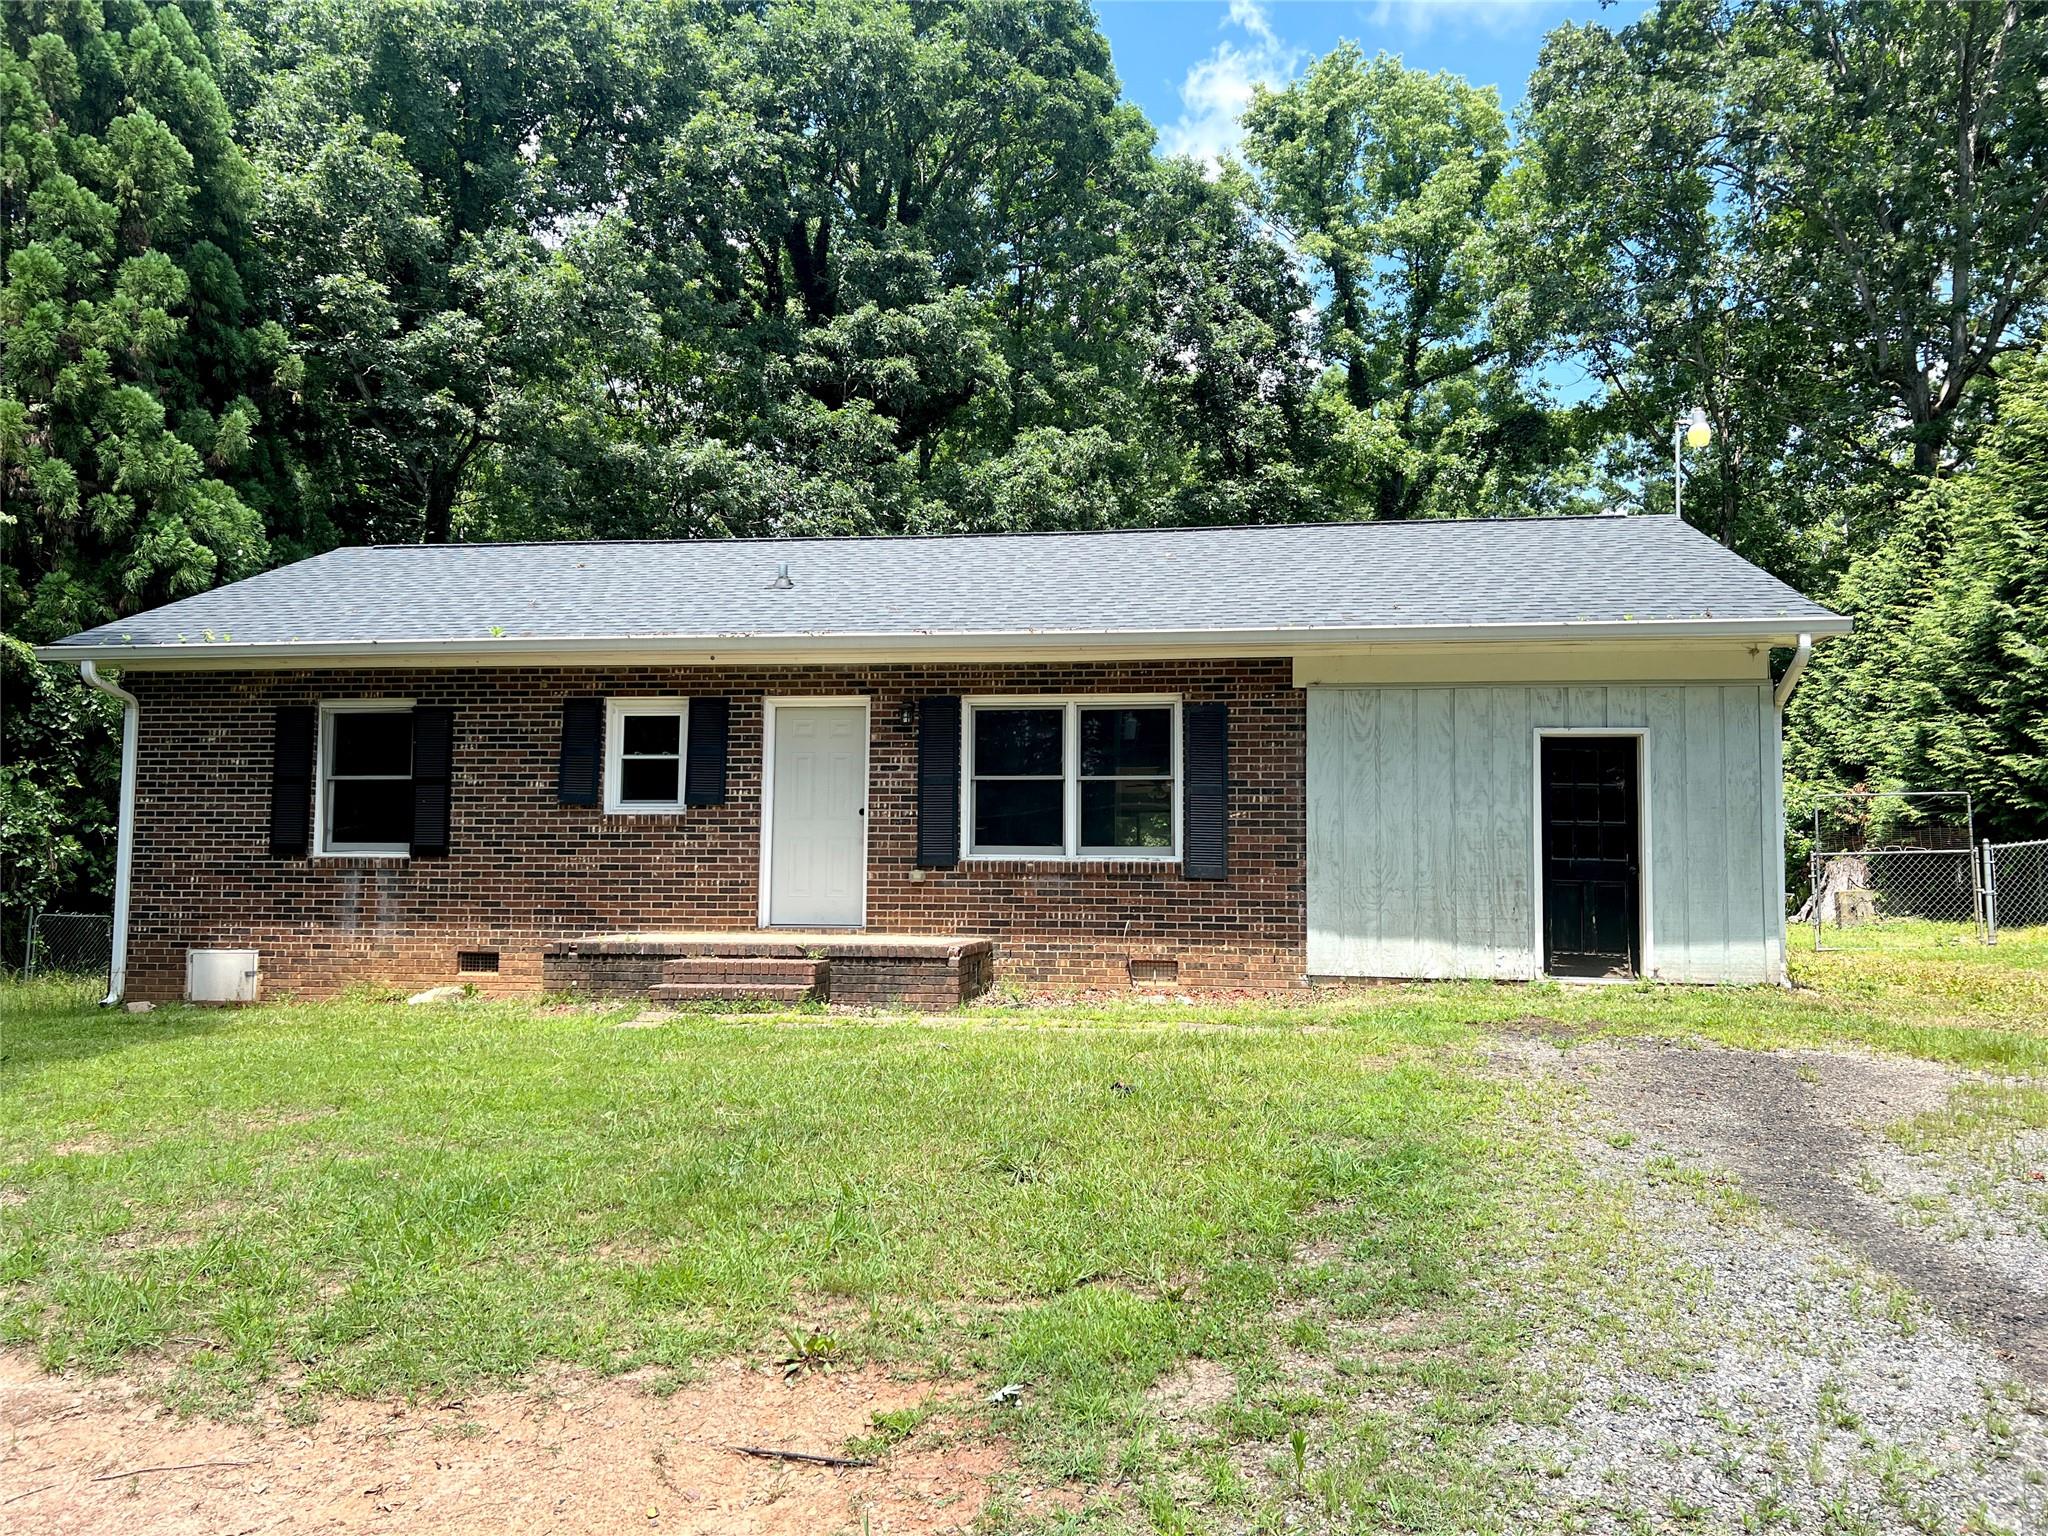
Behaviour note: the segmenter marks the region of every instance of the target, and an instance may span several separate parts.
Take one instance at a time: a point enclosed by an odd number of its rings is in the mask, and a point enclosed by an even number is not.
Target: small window
[[[403,856],[410,852],[413,827],[413,721],[410,701],[377,702],[358,705],[323,705],[320,750],[320,852],[333,855]]]
[[[1176,854],[1179,705],[1171,698],[969,701],[967,728],[966,818],[972,855],[987,857],[1173,858]]]
[[[606,810],[610,812],[672,812],[682,810],[688,705],[684,699],[643,700],[614,699],[607,702]]]

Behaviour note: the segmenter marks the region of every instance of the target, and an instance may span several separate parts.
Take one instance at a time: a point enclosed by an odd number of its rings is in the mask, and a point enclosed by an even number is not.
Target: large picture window
[[[324,706],[321,713],[320,766],[320,851],[325,854],[403,856],[410,852],[413,827],[413,719],[410,700]]]
[[[986,857],[1177,858],[1179,701],[1168,696],[1139,698],[995,699],[966,701],[966,817],[970,856]]]
[[[612,699],[607,701],[607,746],[605,772],[605,809],[614,813],[647,813],[676,812],[683,809],[688,702],[680,699]]]

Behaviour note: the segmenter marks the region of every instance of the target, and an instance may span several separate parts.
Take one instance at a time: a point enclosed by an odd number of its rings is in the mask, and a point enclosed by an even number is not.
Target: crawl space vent
[[[1156,985],[1177,983],[1179,976],[1178,960],[1172,959],[1131,957],[1129,961],[1129,973],[1131,982],[1135,985]]]
[[[500,952],[483,950],[466,950],[458,952],[458,974],[497,974],[500,968]]]

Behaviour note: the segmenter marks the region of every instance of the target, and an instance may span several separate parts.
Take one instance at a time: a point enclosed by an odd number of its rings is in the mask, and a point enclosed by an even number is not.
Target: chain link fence
[[[1947,942],[1988,937],[1971,801],[1967,792],[1841,792],[1820,797],[1813,819],[1810,894],[1794,920],[1812,925],[1816,951],[1887,947],[1903,942]]]
[[[1982,859],[1985,912],[1988,939],[1995,944],[2000,929],[2016,929],[2048,925],[2048,838],[2008,843],[1984,842]]]
[[[97,980],[104,984],[110,975],[113,919],[109,914],[36,913],[31,920],[24,973],[28,978],[61,976]]]

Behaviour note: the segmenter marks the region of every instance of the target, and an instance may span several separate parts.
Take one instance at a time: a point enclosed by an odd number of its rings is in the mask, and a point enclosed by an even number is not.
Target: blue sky
[[[1381,51],[1400,55],[1410,67],[1456,72],[1476,84],[1496,85],[1510,111],[1521,99],[1545,32],[1562,21],[1601,18],[1611,27],[1626,25],[1645,8],[1635,0],[1603,6],[1596,0],[1095,0],[1125,95],[1141,107],[1161,133],[1161,149],[1211,160],[1237,143],[1237,119],[1255,84],[1281,85],[1342,39],[1354,40],[1369,54]]]

